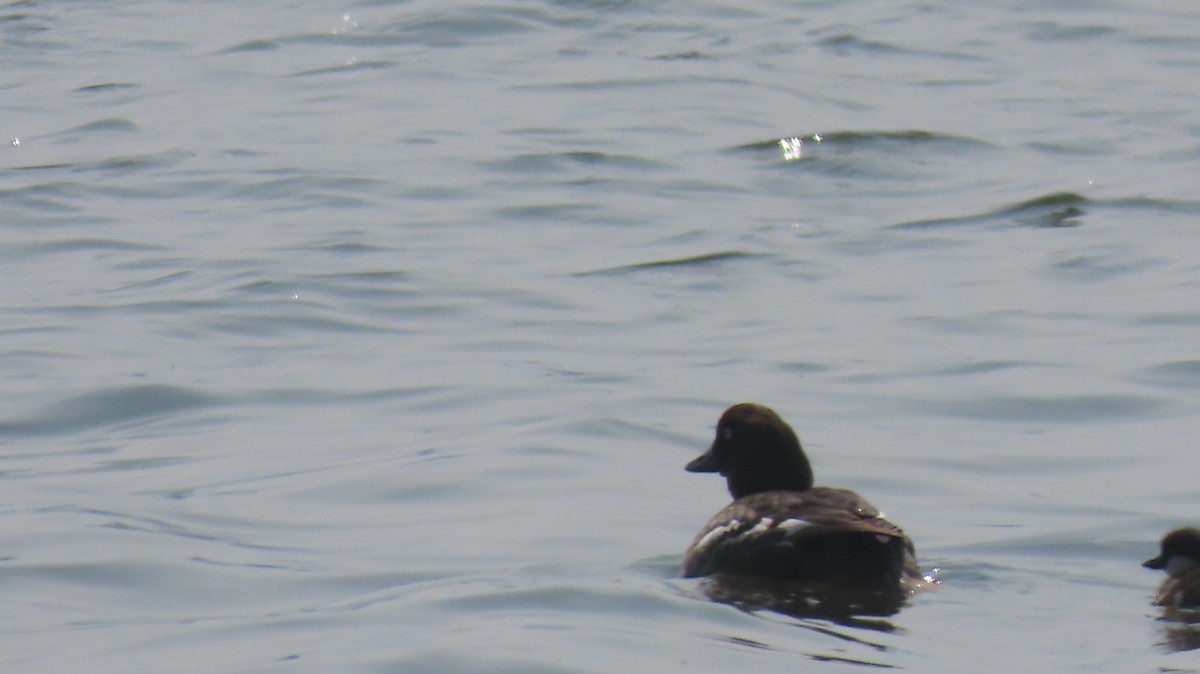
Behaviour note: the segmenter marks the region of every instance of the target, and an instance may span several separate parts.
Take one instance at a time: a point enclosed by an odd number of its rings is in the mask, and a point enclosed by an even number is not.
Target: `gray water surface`
[[[1149,606],[1159,576],[1139,568],[1168,528],[1200,521],[1194,442],[1200,431],[1200,264],[1197,260],[1200,10],[1188,2],[790,2],[528,2],[146,2],[0,4],[0,448],[0,633],[7,672],[475,672],[852,671],[1196,671],[1197,632]],[[696,582],[678,578],[683,546],[728,498],[718,477],[685,474],[681,466],[705,448],[720,411],[744,399],[772,405],[800,431],[821,483],[857,489],[904,527],[944,586],[875,624],[740,609],[707,599]],[[779,142],[804,141],[796,159]]]

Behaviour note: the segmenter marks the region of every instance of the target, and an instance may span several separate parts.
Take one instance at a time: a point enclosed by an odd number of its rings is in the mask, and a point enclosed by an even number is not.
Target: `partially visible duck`
[[[1144,568],[1166,571],[1168,577],[1158,589],[1154,604],[1174,609],[1200,607],[1200,529],[1188,527],[1171,531],[1161,540],[1161,550],[1159,555],[1143,563]]]
[[[727,574],[785,580],[812,581],[842,588],[876,590],[905,590],[922,582],[912,541],[865,499],[850,490],[813,486],[813,473],[796,433],[772,410],[759,404],[741,403],[728,408],[717,423],[715,439],[708,451],[685,466],[689,472],[717,472],[726,477],[728,489],[734,501],[711,518],[686,549],[682,575],[692,577]]]

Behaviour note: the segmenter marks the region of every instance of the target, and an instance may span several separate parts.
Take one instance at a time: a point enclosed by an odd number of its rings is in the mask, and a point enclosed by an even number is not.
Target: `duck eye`
[[[720,432],[722,439],[728,440],[732,438],[734,434],[732,429],[728,427],[723,427]]]

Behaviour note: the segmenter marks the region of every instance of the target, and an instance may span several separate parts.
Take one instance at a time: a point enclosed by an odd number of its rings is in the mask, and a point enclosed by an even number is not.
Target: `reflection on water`
[[[698,588],[711,600],[731,605],[749,612],[766,610],[798,618],[824,618],[844,625],[886,632],[894,632],[894,627],[887,621],[874,619],[892,616],[898,612],[910,595],[905,590],[853,590],[818,582],[786,580],[729,575],[717,575],[702,580]]]
[[[702,579],[697,588],[711,600],[733,606],[748,613],[770,612],[797,619],[797,626],[843,643],[856,645],[881,654],[891,652],[891,646],[867,637],[873,632],[891,634],[900,630],[886,618],[898,613],[912,593],[909,589],[883,590],[853,590],[820,583],[729,575],[718,575]],[[865,666],[891,668],[896,665],[840,654],[808,652],[807,657],[819,661],[834,661]],[[725,640],[766,648],[766,644],[748,644],[744,637],[726,636]]]
[[[1159,619],[1163,640],[1158,644],[1170,652],[1180,652],[1200,649],[1200,609],[1185,609],[1168,607],[1164,609]]]
[[[848,588],[820,582],[720,574],[702,579],[698,587],[710,600],[731,605],[749,612],[766,610],[798,618],[820,618],[832,620],[843,625],[889,632],[895,629],[889,622],[872,619],[894,616],[914,594],[936,589],[941,585],[937,577],[939,569],[934,569],[931,574],[918,578],[904,578],[898,588],[885,590]]]

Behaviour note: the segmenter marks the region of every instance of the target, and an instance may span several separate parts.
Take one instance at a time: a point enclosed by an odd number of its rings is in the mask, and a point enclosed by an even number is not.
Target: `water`
[[[1166,529],[1195,520],[1200,504],[1190,452],[1198,430],[1200,271],[1194,250],[1199,11],[1186,2],[1124,2],[1083,4],[550,2],[494,4],[374,1],[336,8],[320,3],[5,3],[0,13],[0,266],[0,469],[5,497],[0,512],[3,661],[9,671],[585,672],[901,668],[926,672],[1195,670],[1193,628],[1164,620],[1149,603],[1160,577],[1139,568]],[[880,624],[848,624],[714,604],[677,572],[684,545],[727,497],[718,478],[683,473],[725,406],[744,399],[773,405],[804,438],[820,483],[858,489],[905,527],[945,584]],[[802,158],[787,162],[778,140],[803,138]]]

